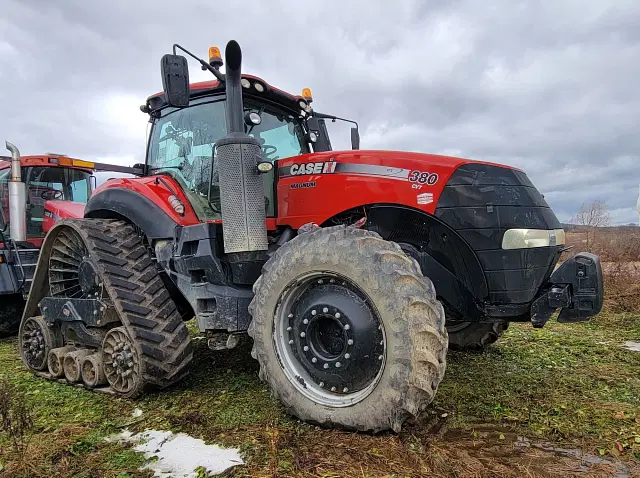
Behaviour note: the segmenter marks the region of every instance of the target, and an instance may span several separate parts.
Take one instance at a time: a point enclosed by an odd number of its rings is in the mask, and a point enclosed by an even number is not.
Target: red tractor
[[[101,165],[60,155],[50,154],[21,157],[16,147],[7,142],[8,147],[12,153],[12,157],[0,156],[0,301],[0,338],[17,333],[25,299],[28,295],[40,248],[46,234],[56,221],[63,218],[83,218],[85,205],[92,193],[96,170],[109,170],[132,171],[132,168],[124,168],[113,165]]]
[[[233,40],[226,45],[224,75],[219,49],[211,48],[208,63],[178,46],[161,60],[164,92],[150,96],[141,108],[152,124],[145,165],[136,179],[112,180],[96,190],[86,205],[83,218],[57,221],[45,239],[19,332],[21,358],[37,375],[133,398],[152,388],[171,386],[187,375],[193,352],[185,321],[194,317],[213,349],[233,348],[245,332],[253,339],[252,355],[260,364],[260,375],[289,413],[312,423],[354,430],[399,430],[408,417],[415,416],[431,402],[444,375],[448,347],[481,347],[497,340],[510,321],[527,322],[541,328],[556,310],[560,322],[584,321],[601,311],[603,290],[599,257],[583,252],[555,268],[564,247],[564,231],[548,204],[522,171],[502,165],[443,156],[392,151],[360,151],[357,127],[352,130],[353,151],[333,151],[324,121],[336,117],[314,112],[309,89],[301,97],[281,91],[259,78],[241,74],[241,50]],[[186,56],[176,55],[176,48],[197,60],[217,80],[190,84]]]

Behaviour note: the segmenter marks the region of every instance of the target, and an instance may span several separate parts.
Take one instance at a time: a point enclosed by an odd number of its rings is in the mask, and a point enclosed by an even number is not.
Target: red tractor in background
[[[7,147],[12,153],[12,157],[0,156],[0,304],[0,338],[17,333],[25,299],[28,295],[40,248],[46,234],[57,220],[64,218],[81,218],[84,214],[84,208],[94,188],[95,170],[131,172],[133,168],[93,163],[55,154],[21,156],[14,145],[7,143]]]
[[[448,347],[478,347],[495,341],[510,321],[527,322],[541,328],[556,310],[561,322],[585,321],[601,311],[603,290],[599,257],[581,252],[554,269],[564,247],[564,231],[548,204],[522,171],[503,165],[429,154],[359,150],[358,128],[352,129],[352,151],[333,151],[324,121],[337,117],[314,112],[309,89],[301,97],[283,92],[259,78],[241,74],[241,50],[234,40],[226,46],[224,75],[219,49],[211,48],[208,63],[179,46],[161,60],[164,92],[150,96],[141,108],[152,124],[145,163],[136,178],[109,181],[95,191],[86,205],[83,218],[58,220],[45,239],[20,327],[20,350],[24,363],[38,376],[134,398],[151,389],[171,386],[186,376],[194,354],[185,321],[194,318],[214,349],[233,348],[245,332],[253,339],[252,356],[260,363],[260,375],[289,413],[312,423],[355,430],[399,430],[408,417],[415,416],[431,402],[444,375]],[[190,85],[186,57],[176,54],[177,48],[195,59],[217,79]]]

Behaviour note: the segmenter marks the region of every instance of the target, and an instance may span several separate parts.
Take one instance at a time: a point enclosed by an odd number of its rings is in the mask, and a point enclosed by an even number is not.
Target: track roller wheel
[[[82,361],[87,355],[91,354],[91,351],[87,349],[82,349],[67,353],[64,357],[63,364],[64,376],[69,382],[74,383],[81,381],[81,367]]]
[[[81,369],[82,381],[87,387],[91,389],[107,384],[107,380],[103,370],[102,357],[100,353],[95,353],[84,358],[82,362]]]
[[[59,378],[64,376],[64,359],[67,354],[76,350],[75,347],[69,346],[53,349],[49,352],[48,359],[48,370],[50,374],[53,378]]]
[[[21,323],[19,333],[19,344],[21,357],[27,366],[34,371],[41,371],[47,368],[49,352],[53,349],[61,346],[61,340],[53,331],[42,316],[36,316],[27,319]]]
[[[104,373],[109,384],[116,392],[126,397],[135,397],[139,395],[144,384],[140,371],[140,355],[134,342],[129,336],[124,327],[118,327],[109,331],[104,339],[102,349],[102,361],[104,368]]]
[[[264,266],[262,275],[254,286],[255,296],[249,307],[252,319],[248,334],[254,339],[252,356],[260,362],[260,377],[268,383],[273,393],[291,414],[305,421],[325,426],[364,431],[399,430],[408,418],[417,416],[432,400],[445,373],[447,346],[444,310],[436,299],[433,284],[421,274],[418,263],[406,255],[396,243],[385,241],[377,233],[339,225],[301,234],[280,248]]]

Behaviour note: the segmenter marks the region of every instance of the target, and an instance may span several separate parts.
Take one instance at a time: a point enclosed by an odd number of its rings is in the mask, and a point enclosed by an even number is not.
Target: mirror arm
[[[176,49],[179,49],[200,63],[203,69],[209,71],[221,82],[225,82],[225,76],[220,71],[213,67],[203,60],[199,58],[178,44],[173,44],[173,54],[176,55]]]

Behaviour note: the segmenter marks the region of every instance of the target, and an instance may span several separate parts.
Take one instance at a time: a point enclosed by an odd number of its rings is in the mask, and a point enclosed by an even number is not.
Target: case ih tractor
[[[116,170],[131,172],[132,168],[125,168],[114,165],[103,165],[52,154],[19,157],[19,150],[8,142],[7,147],[12,153],[11,157],[0,156],[0,338],[17,333],[25,299],[28,295],[40,248],[46,234],[56,221],[62,218],[83,218],[84,207],[93,190],[94,170]]]
[[[399,430],[406,419],[415,416],[431,402],[444,375],[448,347],[479,347],[495,341],[510,321],[527,322],[541,328],[557,309],[561,323],[585,320],[601,311],[603,292],[599,257],[583,252],[554,269],[564,247],[564,233],[552,210],[522,171],[502,165],[427,154],[358,150],[358,129],[353,130],[353,151],[332,151],[324,121],[336,117],[312,111],[310,90],[295,97],[253,76],[241,75],[241,50],[233,40],[226,45],[224,75],[219,50],[210,48],[210,62],[200,60],[178,45],[161,60],[164,92],[149,97],[142,108],[152,125],[144,168],[139,178],[107,181],[89,200],[82,219],[59,220],[46,236],[21,324],[20,347],[23,361],[39,376],[135,398],[150,389],[169,387],[187,375],[193,353],[185,321],[194,318],[214,349],[233,348],[245,331],[253,340],[252,356],[260,363],[260,375],[290,414],[312,423],[355,430]],[[175,55],[178,47],[217,77],[215,81],[190,84],[186,56]]]

